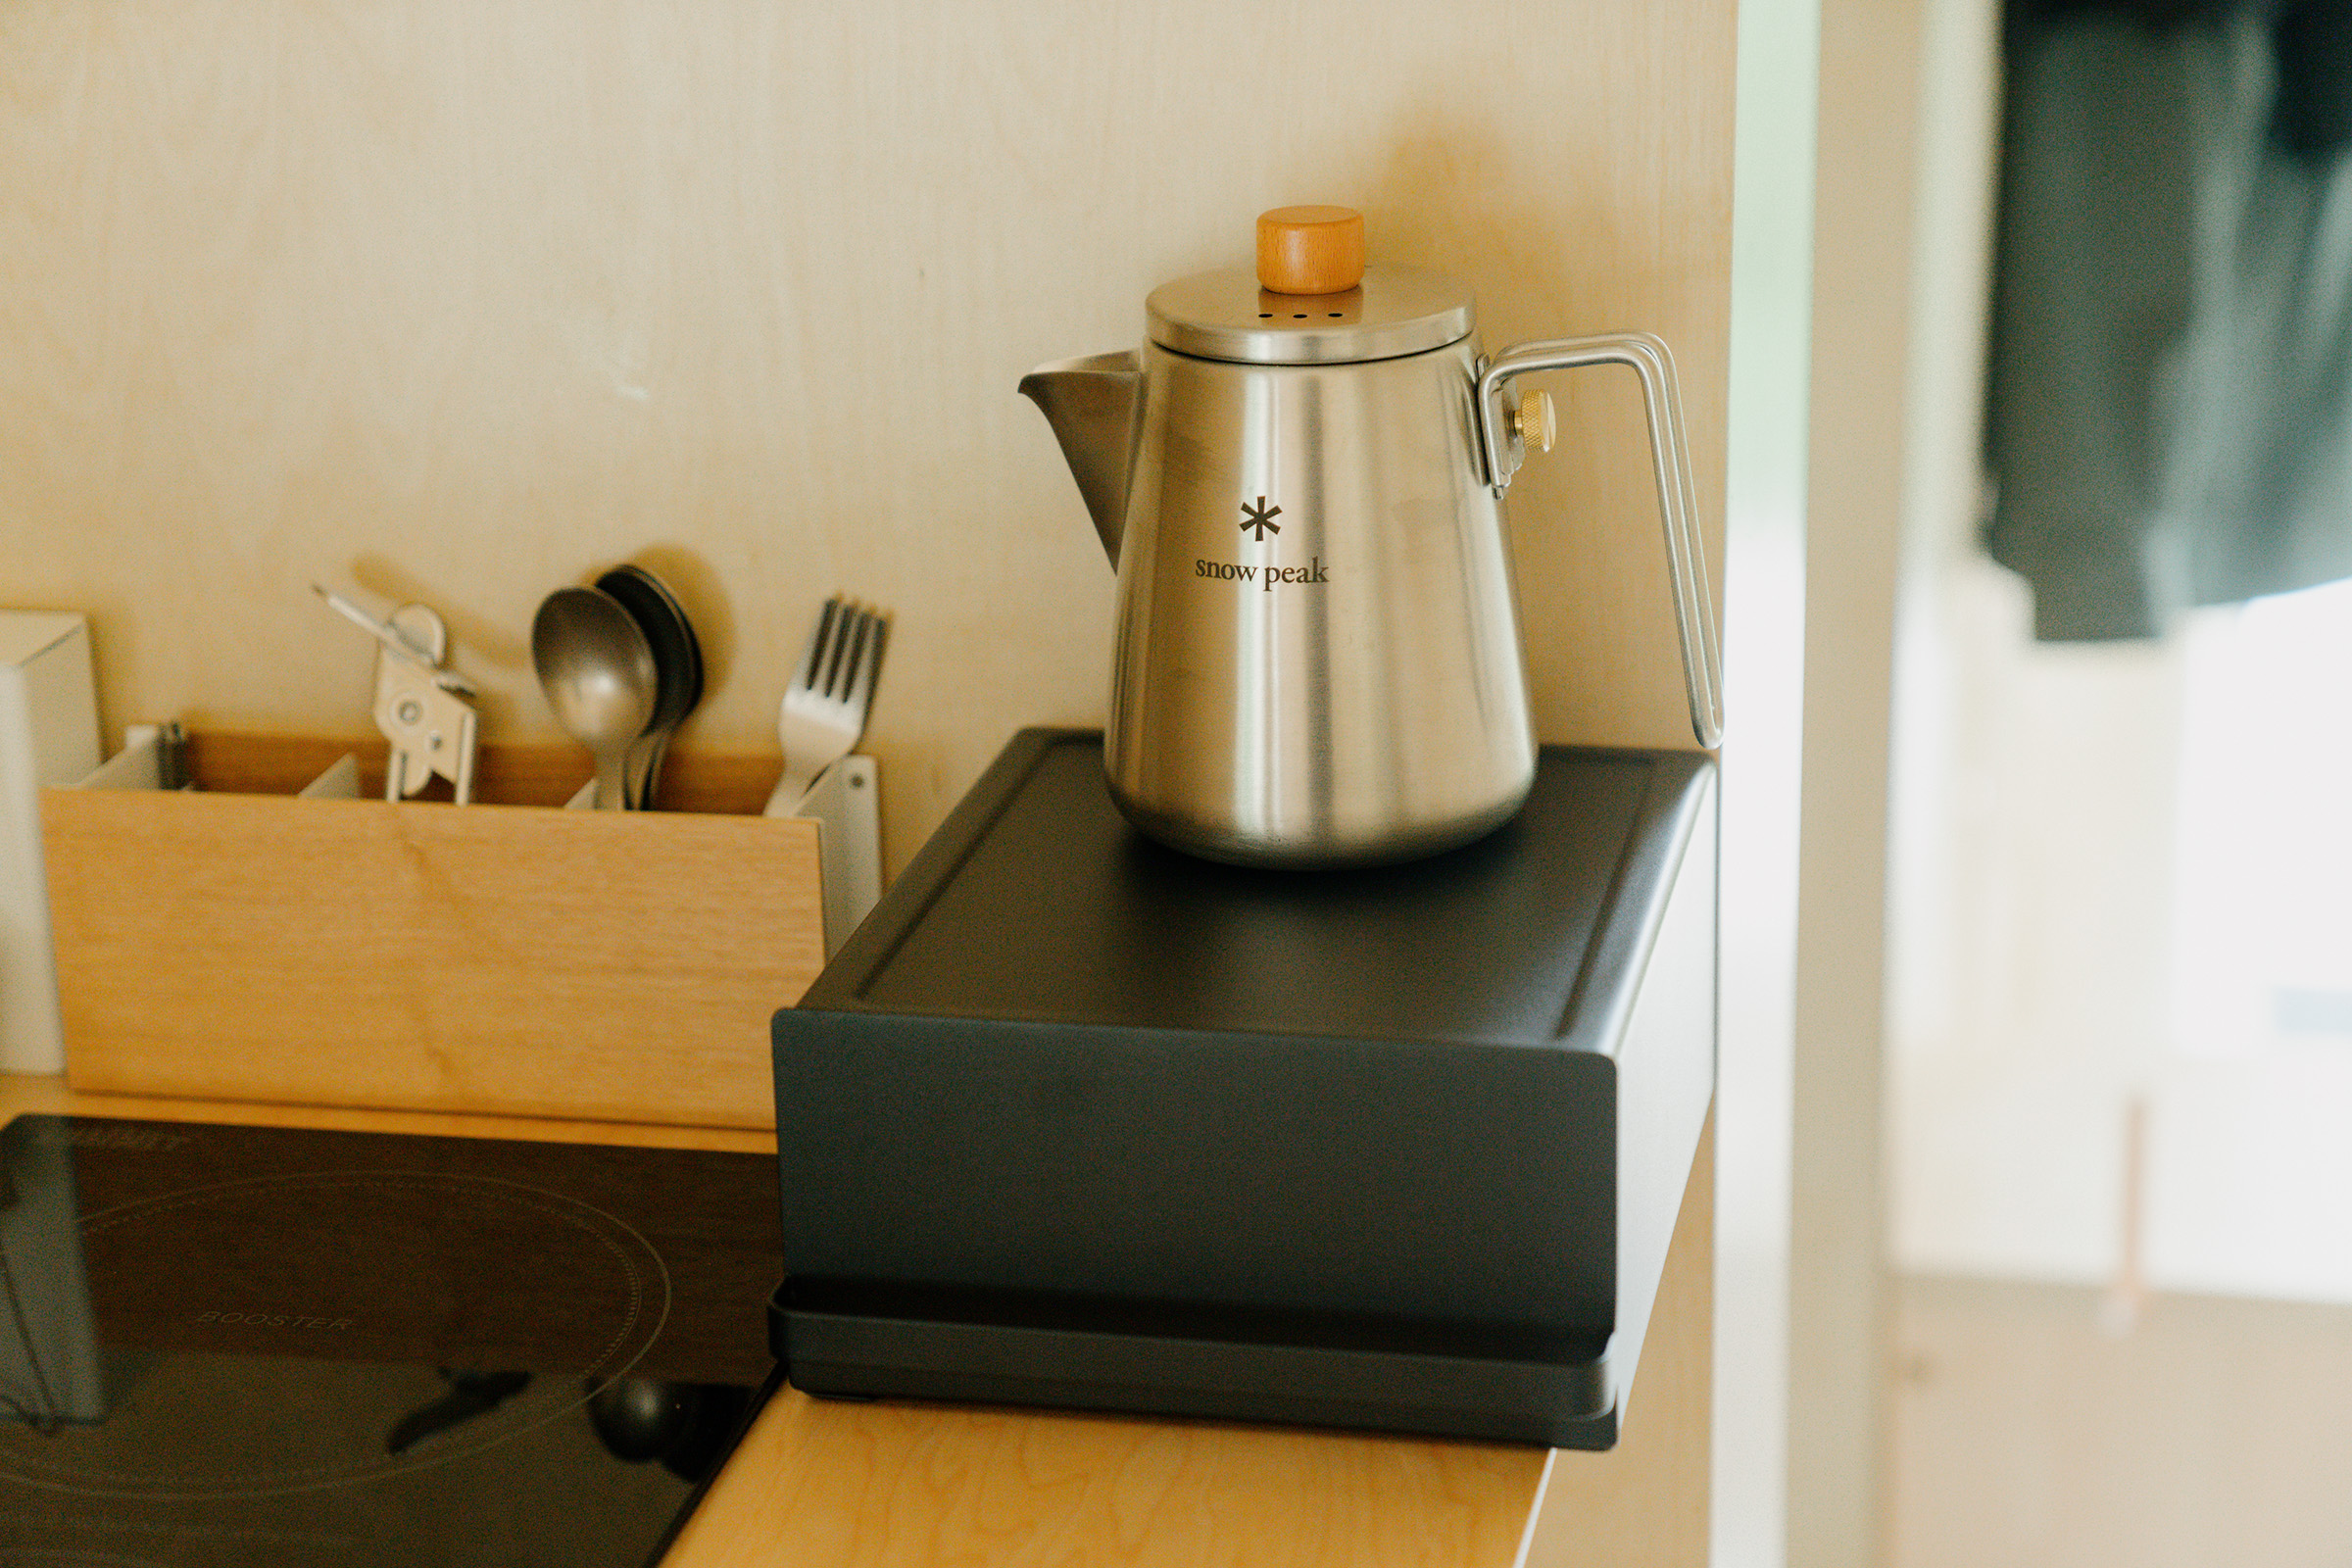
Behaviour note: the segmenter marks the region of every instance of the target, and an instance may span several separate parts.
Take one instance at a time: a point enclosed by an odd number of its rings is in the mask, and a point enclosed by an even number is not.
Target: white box
[[[63,1071],[64,1059],[43,859],[39,792],[43,787],[75,785],[101,761],[90,641],[86,617],[77,613],[0,611],[0,1071],[54,1073]]]

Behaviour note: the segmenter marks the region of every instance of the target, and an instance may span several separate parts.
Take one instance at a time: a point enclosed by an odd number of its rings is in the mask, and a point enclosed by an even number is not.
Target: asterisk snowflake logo
[[[1280,526],[1271,520],[1283,511],[1279,506],[1267,508],[1265,496],[1257,497],[1255,507],[1244,503],[1242,510],[1246,517],[1241,526],[1243,531],[1254,531],[1255,540],[1262,543],[1268,531],[1280,533]]]

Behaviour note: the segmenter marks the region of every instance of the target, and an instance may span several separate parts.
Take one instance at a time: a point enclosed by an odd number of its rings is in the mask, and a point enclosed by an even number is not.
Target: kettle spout
[[[1141,362],[1134,350],[1041,365],[1021,379],[1017,390],[1039,405],[1052,426],[1112,564],[1117,564],[1123,527],[1127,486],[1138,430],[1143,384]]]

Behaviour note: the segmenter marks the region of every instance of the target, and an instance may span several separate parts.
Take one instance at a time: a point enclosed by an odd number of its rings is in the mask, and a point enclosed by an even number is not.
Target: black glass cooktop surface
[[[770,1374],[763,1306],[780,1274],[773,1158],[757,1154],[29,1116],[0,1130],[0,1563],[115,1568],[635,1565],[651,1562],[760,1396]]]

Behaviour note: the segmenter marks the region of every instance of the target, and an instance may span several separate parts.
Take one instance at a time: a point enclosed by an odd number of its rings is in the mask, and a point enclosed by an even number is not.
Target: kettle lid
[[[1149,296],[1147,307],[1149,340],[1173,352],[1198,358],[1257,364],[1298,365],[1375,361],[1422,352],[1458,341],[1473,330],[1473,299],[1467,287],[1443,274],[1405,268],[1372,267],[1355,287],[1330,294],[1284,294],[1263,288],[1250,268],[1207,272],[1163,284]]]
[[[1363,219],[1353,210],[1329,205],[1271,209],[1256,220],[1256,270],[1236,270],[1200,274],[1160,286],[1147,300],[1150,340],[1163,348],[1194,357],[1246,363],[1301,365],[1375,361],[1422,352],[1456,342],[1471,332],[1472,301],[1467,289],[1443,275],[1398,268],[1366,269]]]

